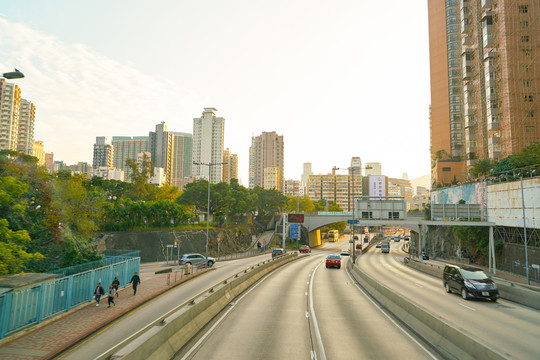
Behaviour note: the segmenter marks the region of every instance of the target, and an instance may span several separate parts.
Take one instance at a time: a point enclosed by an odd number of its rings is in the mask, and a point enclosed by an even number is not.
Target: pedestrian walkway
[[[165,268],[163,263],[143,264],[140,272],[141,282],[137,289],[137,294],[133,296],[133,290],[131,286],[119,290],[119,297],[115,299],[116,306],[107,307],[107,295],[102,296],[99,308],[93,300],[86,305],[71,311],[66,315],[43,325],[39,324],[27,330],[22,331],[4,339],[0,348],[0,360],[26,360],[49,359],[60,354],[64,350],[84,339],[108,324],[155,297],[188,280],[212,269],[203,269],[195,274],[183,275],[183,271],[159,274],[154,273]],[[107,292],[108,286],[104,286]]]

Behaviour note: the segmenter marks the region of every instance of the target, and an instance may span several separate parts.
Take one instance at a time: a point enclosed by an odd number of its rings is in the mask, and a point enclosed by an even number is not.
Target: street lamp
[[[353,167],[349,167],[350,177],[351,175],[351,197],[353,205],[352,208],[352,247],[353,245],[352,254],[352,261],[354,265],[356,258],[355,250],[356,250],[355,240],[354,235],[355,237],[355,208],[354,187],[354,173],[352,173]],[[372,169],[372,167],[368,165],[363,168],[360,168],[360,176],[361,174],[361,170],[363,169],[368,170]],[[360,239],[361,243],[364,240]]]
[[[208,163],[199,162],[193,161],[193,164],[201,166],[201,165],[208,166],[208,192],[207,213],[207,217],[206,242],[206,261],[208,261],[209,251],[208,252],[209,234],[209,221],[210,199],[210,181],[211,167],[216,165],[220,165],[227,164],[226,162]]]
[[[3,73],[2,76],[3,77],[10,80],[13,79],[15,79],[24,78],[24,74],[17,69],[15,67],[15,71],[11,72]]]

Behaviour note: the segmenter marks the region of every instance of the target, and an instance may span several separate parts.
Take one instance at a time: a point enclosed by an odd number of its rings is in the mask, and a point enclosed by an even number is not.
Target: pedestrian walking
[[[98,282],[98,284],[96,288],[95,289],[94,293],[94,297],[96,301],[96,306],[99,306],[101,296],[105,294],[103,287],[102,287],[100,282]]]
[[[118,298],[119,296],[118,289],[120,285],[120,283],[117,277],[115,277],[112,283],[114,286],[116,290],[116,297]]]
[[[109,289],[108,296],[108,305],[109,309],[111,306],[111,302],[115,307],[114,298],[114,297],[117,293],[116,289],[114,285],[115,284],[111,284]]]
[[[138,286],[141,282],[140,278],[137,274],[137,272],[134,272],[134,274],[129,282],[133,284],[133,286],[134,294],[132,295],[136,295],[137,288]]]

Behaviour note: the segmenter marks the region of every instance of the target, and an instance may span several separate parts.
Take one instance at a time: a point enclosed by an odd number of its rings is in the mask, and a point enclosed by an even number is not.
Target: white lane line
[[[457,303],[460,305],[461,305],[461,306],[473,311],[477,311],[475,309],[461,303]]]
[[[363,290],[356,282],[352,277],[349,271],[347,271],[348,276],[355,285],[366,298],[385,316],[398,328],[408,337],[416,344],[422,349],[433,359],[438,360],[438,358],[433,354],[425,347],[420,343],[401,326],[393,319],[374,301]]]
[[[421,288],[425,287],[424,286],[418,283],[415,283],[415,285]]]
[[[318,345],[319,351],[319,358],[322,360],[326,360],[326,357],[323,343],[314,309],[313,302],[313,282],[316,271],[322,262],[314,269],[310,282],[309,289],[309,301],[310,311],[312,319],[312,323]]]

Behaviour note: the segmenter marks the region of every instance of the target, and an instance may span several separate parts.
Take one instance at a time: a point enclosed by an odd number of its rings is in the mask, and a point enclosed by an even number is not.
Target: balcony
[[[488,121],[487,124],[487,129],[488,131],[493,130],[498,130],[499,128],[499,122],[492,122]]]
[[[492,5],[492,0],[481,0],[481,5],[482,9],[490,9],[491,11]]]

